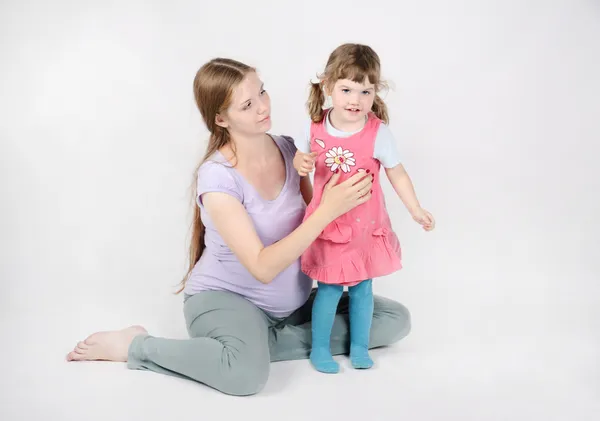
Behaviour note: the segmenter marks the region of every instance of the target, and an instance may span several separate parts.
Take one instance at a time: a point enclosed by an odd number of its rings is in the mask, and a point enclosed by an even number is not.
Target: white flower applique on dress
[[[325,163],[333,173],[339,168],[346,173],[350,172],[350,167],[356,165],[355,157],[353,159],[354,154],[349,150],[345,150],[338,146],[339,147],[334,147],[327,152],[326,155]]]

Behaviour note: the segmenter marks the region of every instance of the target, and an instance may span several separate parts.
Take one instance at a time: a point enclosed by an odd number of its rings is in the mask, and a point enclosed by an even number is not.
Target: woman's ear
[[[221,127],[226,128],[228,127],[228,124],[226,120],[221,114],[217,114],[215,118],[215,124]]]

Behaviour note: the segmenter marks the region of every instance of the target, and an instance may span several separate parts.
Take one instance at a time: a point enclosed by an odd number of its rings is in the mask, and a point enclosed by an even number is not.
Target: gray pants
[[[188,298],[184,305],[184,314],[190,339],[170,339],[147,336],[135,337],[129,349],[128,367],[132,369],[144,369],[197,381],[230,395],[252,395],[262,390],[269,376],[270,362],[308,358],[311,350],[311,310],[316,290],[314,290],[306,304],[286,318],[273,318],[241,296],[229,292],[209,291],[198,293]],[[410,331],[410,315],[407,309],[401,304],[386,298],[374,296],[374,311],[369,344],[370,348],[389,345],[405,337]],[[349,353],[348,296],[345,292],[339,304],[331,335],[331,351],[333,355]]]

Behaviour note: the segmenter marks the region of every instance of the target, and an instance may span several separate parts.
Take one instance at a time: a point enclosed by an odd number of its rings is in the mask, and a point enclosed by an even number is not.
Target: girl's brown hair
[[[366,79],[376,87],[376,91],[380,91],[386,85],[381,79],[381,67],[379,57],[371,47],[365,45],[348,43],[337,47],[330,55],[323,74],[319,76],[320,83],[312,83],[307,104],[308,112],[313,122],[320,123],[323,119],[323,106],[325,102],[324,87],[331,89],[339,79],[348,79],[358,83],[364,83]],[[389,117],[387,107],[382,98],[376,94],[372,110],[377,117],[387,124],[389,123]]]
[[[200,258],[205,248],[204,235],[205,228],[201,220],[200,209],[196,203],[197,193],[197,173],[201,165],[218,150],[231,142],[229,132],[224,128],[216,124],[216,116],[224,111],[229,107],[233,91],[246,75],[255,69],[243,63],[228,58],[215,58],[202,66],[197,72],[193,84],[193,89],[196,103],[204,122],[210,133],[207,149],[202,160],[196,169],[193,179],[194,205],[194,211],[192,223],[192,232],[189,250],[189,261],[187,273],[180,284],[179,294],[183,290],[193,268]]]

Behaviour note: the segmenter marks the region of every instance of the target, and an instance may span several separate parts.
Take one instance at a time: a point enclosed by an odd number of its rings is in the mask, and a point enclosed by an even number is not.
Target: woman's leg
[[[271,361],[295,360],[309,358],[312,343],[311,336],[311,311],[316,290],[304,306],[270,330],[270,349]],[[409,311],[405,306],[393,300],[375,295],[373,315],[370,332],[369,349],[390,345],[402,339],[409,334],[411,327],[411,320]],[[331,334],[331,351],[332,355],[350,354],[349,300],[349,293],[344,293],[339,303]]]
[[[146,334],[141,334],[134,337],[129,346],[127,359],[128,367],[132,369],[143,369],[190,379],[203,383],[224,393],[234,395],[250,395],[258,392],[265,386],[269,373],[268,322],[265,314],[250,302],[235,294],[227,292],[205,291],[194,295],[187,299],[184,306],[184,314],[191,339],[170,339],[153,337]],[[95,348],[106,346],[100,342]]]

